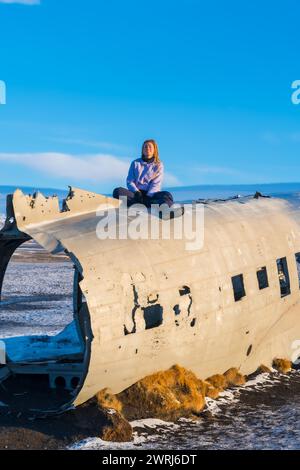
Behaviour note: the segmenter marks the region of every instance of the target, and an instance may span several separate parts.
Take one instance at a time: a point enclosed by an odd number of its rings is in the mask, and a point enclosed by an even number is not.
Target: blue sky
[[[300,78],[300,42],[299,27],[300,5],[298,0],[241,2],[236,0],[217,0],[213,2],[197,0],[105,0],[18,0],[0,0],[0,79],[5,81],[7,88],[7,105],[0,105],[0,184],[64,188],[69,184],[107,193],[115,185],[124,185],[129,161],[139,156],[142,141],[147,138],[157,139],[166,169],[165,186],[204,184],[283,182],[299,181],[300,107],[291,103],[291,83]]]

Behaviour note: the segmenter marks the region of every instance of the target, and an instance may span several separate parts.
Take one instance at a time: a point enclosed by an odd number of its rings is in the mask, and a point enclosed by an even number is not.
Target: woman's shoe
[[[168,220],[176,218],[182,216],[184,213],[184,208],[183,206],[179,206],[175,207],[172,206],[165,209],[165,208],[159,212],[159,217],[163,220]]]

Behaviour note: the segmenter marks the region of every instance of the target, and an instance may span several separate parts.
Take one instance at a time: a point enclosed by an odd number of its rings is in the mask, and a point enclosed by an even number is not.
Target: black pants
[[[161,191],[154,193],[152,197],[147,196],[146,191],[141,190],[142,196],[141,200],[137,200],[135,193],[127,189],[122,187],[114,188],[113,195],[114,198],[118,199],[122,196],[127,196],[127,203],[128,207],[138,202],[143,204],[150,209],[151,204],[166,204],[170,207],[174,204],[173,197],[171,193],[167,191]]]

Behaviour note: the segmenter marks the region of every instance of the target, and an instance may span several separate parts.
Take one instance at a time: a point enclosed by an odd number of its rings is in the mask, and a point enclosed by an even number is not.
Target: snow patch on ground
[[[113,450],[119,450],[132,449],[132,444],[131,442],[127,443],[114,443],[101,440],[103,439],[97,438],[88,438],[83,440],[68,447],[67,446],[67,450],[104,450],[108,449]]]
[[[213,399],[206,397],[206,402],[207,408],[211,413],[212,415],[216,415],[224,411],[222,409],[220,406],[239,402],[240,391],[247,389],[257,391],[268,388],[269,387],[273,387],[275,383],[280,382],[280,376],[271,376],[267,373],[261,373],[254,378],[247,381],[245,385],[238,387],[236,387],[230,390],[226,390],[220,394],[218,399]]]
[[[147,428],[154,429],[161,426],[168,427],[174,429],[178,428],[179,426],[172,422],[168,422],[160,419],[148,418],[147,419],[137,420],[133,421],[130,423],[133,428]]]
[[[176,432],[176,430],[180,428],[180,425],[171,422],[167,422],[159,419],[146,419],[142,420],[137,420],[130,423],[134,429],[137,428],[145,431],[133,432],[133,441],[131,442],[120,443],[104,441],[99,438],[91,438],[85,439],[68,447],[68,450],[121,450],[142,448],[144,449],[149,448],[149,449],[153,448],[153,442],[159,440],[167,442],[169,432]],[[153,433],[153,429],[157,431],[157,433]],[[149,434],[150,430],[153,434]]]
[[[75,322],[73,318],[73,281],[74,271],[72,263],[68,262],[52,263],[27,263],[11,262],[8,266],[3,285],[2,302],[0,302],[0,339],[5,342],[8,360],[18,362],[38,360],[46,360],[50,357],[78,354],[82,353],[82,345],[79,338]]]
[[[53,358],[57,358],[63,356],[69,356],[76,354],[81,354],[83,351],[83,346],[80,342],[77,331],[75,322],[71,322],[60,334],[53,336],[29,336],[17,337],[2,339],[6,347],[7,360],[17,363],[20,362],[45,361]]]

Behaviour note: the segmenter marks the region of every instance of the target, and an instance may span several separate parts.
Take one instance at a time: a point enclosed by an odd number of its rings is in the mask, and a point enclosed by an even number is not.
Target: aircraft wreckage
[[[5,225],[0,233],[0,292],[8,263],[16,249],[31,238],[51,253],[66,252],[75,266],[74,289],[74,334],[78,335],[81,349],[69,355],[63,348],[54,354],[46,341],[43,350],[34,359],[26,357],[28,338],[20,337],[21,353],[18,357],[7,355],[6,360],[0,367],[0,387],[12,393],[16,402],[23,398],[13,392],[27,387],[37,409],[54,412],[84,403],[102,389],[107,388],[117,394],[146,376],[177,364],[191,370],[201,379],[237,367],[244,375],[255,371],[260,364],[271,366],[274,357],[292,357],[295,341],[300,340],[300,290],[299,285],[300,239],[300,210],[281,199],[248,197],[225,201],[198,202],[204,207],[204,245],[197,250],[186,250],[185,239],[99,239],[96,235],[99,205],[107,204],[107,211],[120,209],[120,201],[100,195],[72,188],[60,209],[58,197],[45,197],[40,193],[25,196],[19,189],[7,198],[7,216]],[[56,390],[56,385],[61,382],[66,385]]]

